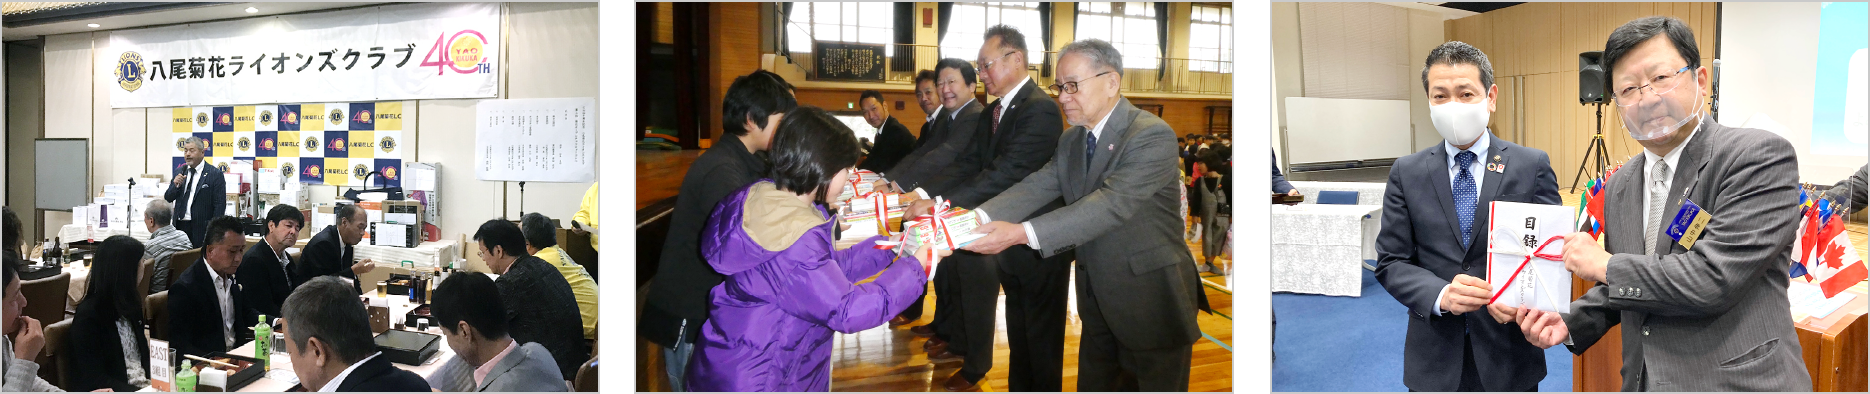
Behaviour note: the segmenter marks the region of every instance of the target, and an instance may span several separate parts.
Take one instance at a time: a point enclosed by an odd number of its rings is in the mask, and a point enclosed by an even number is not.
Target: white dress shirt
[[[234,321],[234,305],[232,299],[236,283],[233,278],[221,276],[218,272],[210,267],[203,267],[210,273],[219,303],[223,326],[224,346],[229,349],[233,348],[235,338],[233,333]]]
[[[351,364],[339,374],[335,376],[321,387],[317,392],[336,392],[338,388],[347,377],[352,372],[361,365],[380,355],[380,351]]]
[[[938,104],[938,107],[928,114],[925,119],[925,123],[928,122],[932,122],[940,113],[944,108]]]
[[[192,219],[193,210],[191,208],[194,195],[202,177],[201,167],[205,164],[205,160],[191,167],[185,167],[185,173],[188,178],[184,187],[184,192],[183,199],[177,203],[183,212],[179,220],[187,221]]]

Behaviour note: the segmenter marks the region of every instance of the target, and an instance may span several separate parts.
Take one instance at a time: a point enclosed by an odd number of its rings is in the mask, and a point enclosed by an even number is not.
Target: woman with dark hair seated
[[[710,318],[704,324],[685,378],[690,391],[828,391],[832,331],[851,333],[882,325],[921,296],[927,277],[916,257],[895,258],[893,251],[874,248],[881,236],[872,237],[844,250],[835,249],[832,233],[837,218],[825,205],[841,193],[861,154],[852,131],[819,108],[801,107],[785,114],[772,140],[768,175],[722,199],[703,228],[700,247],[708,264],[727,279],[710,291]],[[859,285],[853,283],[879,273],[875,281]]]
[[[69,380],[72,392],[108,388],[120,392],[136,391],[149,386],[148,345],[144,331],[143,296],[137,292],[138,270],[145,246],[129,236],[118,235],[107,238],[100,246],[93,263],[86,294],[78,306],[67,338],[72,375]]]

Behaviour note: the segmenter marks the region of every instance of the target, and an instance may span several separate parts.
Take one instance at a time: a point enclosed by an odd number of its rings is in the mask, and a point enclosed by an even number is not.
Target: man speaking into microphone
[[[176,174],[163,198],[175,206],[174,227],[187,234],[193,247],[200,248],[203,244],[203,236],[210,220],[224,214],[226,203],[226,187],[223,172],[215,166],[203,164],[206,148],[203,141],[196,137],[188,137],[183,144],[184,164],[176,169]]]

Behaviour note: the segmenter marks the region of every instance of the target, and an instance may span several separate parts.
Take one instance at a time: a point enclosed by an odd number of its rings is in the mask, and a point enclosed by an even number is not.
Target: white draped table
[[[1381,205],[1335,205],[1302,204],[1290,206],[1273,205],[1270,225],[1272,242],[1271,247],[1272,291],[1347,296],[1361,296],[1363,257],[1366,253],[1364,235],[1375,232],[1364,218],[1380,215]]]

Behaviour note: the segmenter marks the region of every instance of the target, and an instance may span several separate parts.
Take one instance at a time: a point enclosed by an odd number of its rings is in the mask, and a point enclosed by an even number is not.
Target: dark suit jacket
[[[432,390],[425,379],[415,373],[397,368],[383,356],[380,355],[365,362],[352,371],[337,388],[337,392],[428,392]]]
[[[290,281],[293,288],[319,276],[336,275],[356,281],[357,277],[351,267],[354,256],[354,247],[344,244],[338,231],[335,226],[328,226],[313,237],[301,254],[300,260],[290,265]],[[361,283],[354,283],[354,291],[362,295]],[[269,256],[268,261],[277,261]]]
[[[1845,180],[1839,182],[1824,193],[1825,198],[1831,199],[1833,203],[1842,206],[1848,206],[1851,212],[1862,211],[1870,201],[1870,188],[1867,188],[1870,184],[1867,180],[1870,176],[1870,166],[1861,167],[1854,175]]]
[[[938,114],[933,124],[917,142],[921,145],[885,174],[887,178],[895,182],[907,192],[921,186],[931,178],[939,175],[957,160],[963,152],[971,150],[973,140],[984,106],[977,100],[973,100],[961,107]]]
[[[875,144],[870,150],[869,156],[860,164],[858,168],[877,172],[883,171],[893,168],[912,148],[916,137],[910,134],[906,127],[894,118],[894,116],[886,119],[885,124],[879,129],[875,139]]]
[[[1295,187],[1287,181],[1285,176],[1280,172],[1275,152],[1272,161],[1272,192],[1282,194],[1287,193]]]
[[[638,326],[639,334],[649,341],[667,347],[672,346],[679,335],[691,342],[699,336],[702,323],[710,313],[709,290],[723,282],[723,277],[704,261],[699,244],[703,226],[720,200],[763,176],[768,164],[765,159],[750,152],[738,138],[726,135],[696,159],[684,176],[670,221],[656,275],[649,284]]]
[[[264,241],[251,246],[243,256],[241,266],[237,269],[236,280],[241,286],[240,296],[246,298],[248,302],[258,313],[267,315],[269,319],[279,317],[281,307],[294,288],[284,267],[280,263],[272,248]]]
[[[558,365],[563,379],[568,380],[574,378],[579,364],[590,358],[589,345],[584,341],[582,319],[569,283],[550,264],[536,257],[525,256],[516,261],[495,283],[507,307],[509,334],[513,340],[521,342],[535,342],[547,348]]]
[[[1382,224],[1376,244],[1379,259],[1376,276],[1382,287],[1410,311],[1405,345],[1404,384],[1418,391],[1455,391],[1461,382],[1464,341],[1470,340],[1482,386],[1488,391],[1519,391],[1534,387],[1547,374],[1543,351],[1528,342],[1517,325],[1496,323],[1483,309],[1460,315],[1449,313],[1437,315],[1436,303],[1442,291],[1458,273],[1485,279],[1489,201],[1501,201],[1556,205],[1561,203],[1547,153],[1489,135],[1490,145],[1481,160],[1481,178],[1468,248],[1460,246],[1460,231],[1452,195],[1447,152],[1442,142],[1395,161],[1389,176],[1382,213]],[[1505,174],[1486,170],[1486,163],[1494,163],[1493,156],[1508,167]]]
[[[205,261],[199,261],[187,269],[169,291],[168,305],[171,347],[181,354],[189,354],[205,357],[230,350],[223,341],[222,320],[220,306],[215,290],[212,276]],[[231,296],[235,311],[233,315],[234,347],[252,340],[252,331],[242,329],[258,322],[256,314],[236,287]]]
[[[1059,199],[1069,202],[1060,209],[1030,219],[1039,244],[1032,247],[1046,258],[1074,250],[1078,259],[1078,298],[1094,300],[1104,321],[1124,348],[1142,350],[1189,346],[1201,337],[1194,315],[1207,304],[1190,251],[1183,239],[1184,221],[1180,213],[1180,187],[1175,175],[1177,165],[1173,130],[1160,119],[1120,98],[1108,119],[1088,167],[1085,155],[1087,128],[1074,127],[1066,132],[1042,168],[979,207],[993,220],[1015,223]]]
[[[1064,127],[1057,103],[1039,88],[1037,79],[1032,79],[1019,89],[983,108],[974,135],[971,147],[939,176],[922,186],[931,194],[943,196],[955,206],[972,209],[987,201],[1039,169],[1052,159]],[[999,129],[995,131],[991,109],[1002,103],[1010,104],[1010,108],[1002,111]],[[1063,204],[1059,201],[1033,212],[1033,216],[1041,215]],[[998,218],[1016,222],[1024,218]]]
[[[1688,250],[1659,230],[1657,248],[1644,245],[1643,201],[1647,198],[1646,156],[1638,154],[1606,181],[1604,240],[1607,252],[1614,253],[1606,267],[1605,282],[1597,284],[1571,304],[1571,314],[1564,316],[1576,353],[1584,352],[1617,324],[1622,326],[1623,391],[1640,390],[1646,373],[1648,391],[1810,391],[1813,387],[1789,310],[1787,257],[1797,228],[1797,159],[1793,147],[1785,139],[1764,130],[1735,128],[1708,121],[1682,146],[1661,220],[1665,223],[1673,218],[1685,197],[1713,215],[1698,241]]]
[[[131,386],[125,373],[126,369],[125,357],[116,324],[121,315],[104,299],[86,299],[78,306],[67,338],[68,352],[72,376],[67,379],[71,386],[66,388],[72,391],[90,391],[103,388],[110,388],[118,392],[137,391],[140,387]],[[128,322],[133,340],[137,345],[135,358],[141,365],[145,372],[149,371],[147,338],[143,331],[144,320],[138,316]]]
[[[190,235],[192,244],[196,247],[200,247],[204,241],[203,235],[210,220],[224,214],[226,202],[226,189],[225,178],[222,171],[204,159],[201,168],[200,180],[196,184],[197,189],[192,201],[178,202],[177,200],[187,197],[184,184],[173,183],[165,192],[164,199],[176,207],[173,220],[178,221],[182,220],[182,208],[184,203],[191,214],[191,225],[189,229],[177,228]]]

